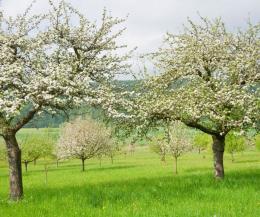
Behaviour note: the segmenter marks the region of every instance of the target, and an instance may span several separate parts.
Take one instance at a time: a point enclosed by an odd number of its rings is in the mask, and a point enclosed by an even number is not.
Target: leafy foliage
[[[204,150],[205,150],[210,146],[212,142],[212,138],[208,135],[204,133],[197,133],[194,137],[193,146],[196,150],[197,149],[199,153]]]
[[[232,161],[234,161],[234,153],[241,152],[245,150],[245,146],[246,142],[244,137],[242,136],[237,135],[235,132],[231,132],[227,135],[226,140],[226,148],[227,152],[231,154],[232,158]]]
[[[6,160],[6,147],[3,140],[0,138],[0,160]]]
[[[54,138],[57,136],[55,134],[51,133],[51,129],[47,128],[45,129],[39,130],[35,133],[31,134],[26,133],[28,134],[23,133],[19,134],[18,138],[18,142],[22,153],[22,161],[25,165],[25,166],[27,172],[27,165],[32,162],[34,161],[34,162],[39,158],[43,158],[50,157],[52,154],[54,147],[55,141],[58,139]]]
[[[259,134],[255,136],[255,144],[257,149],[260,150],[260,134]]]

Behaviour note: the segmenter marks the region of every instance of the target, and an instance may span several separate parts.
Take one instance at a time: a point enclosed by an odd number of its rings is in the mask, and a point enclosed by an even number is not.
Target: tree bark
[[[15,135],[15,133],[11,133],[7,135],[4,135],[4,139],[6,144],[7,150],[8,159],[9,167],[9,175],[10,193],[9,195],[10,199],[16,201],[22,198],[23,194],[22,174],[21,154],[21,151],[18,145]]]
[[[213,144],[212,147],[214,158],[214,162],[215,178],[218,178],[223,179],[224,177],[224,169],[223,158],[224,154],[225,140],[225,136],[212,136],[213,140]]]
[[[26,173],[28,170],[28,162],[26,161],[24,162],[25,168]]]
[[[177,165],[178,161],[178,157],[175,157],[175,174],[178,174],[178,163]]]
[[[82,170],[84,173],[85,169],[85,159],[81,159],[82,161]]]

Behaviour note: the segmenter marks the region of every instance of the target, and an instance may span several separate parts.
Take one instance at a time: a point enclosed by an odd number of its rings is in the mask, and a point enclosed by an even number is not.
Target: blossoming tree
[[[128,58],[128,54],[124,55],[118,55],[117,49],[125,47],[117,44],[117,38],[122,34],[123,30],[113,30],[115,26],[122,24],[123,20],[111,17],[104,11],[100,25],[91,22],[68,4],[63,1],[56,5],[50,0],[51,9],[46,15],[30,15],[30,6],[25,13],[14,18],[5,18],[2,12],[0,16],[0,127],[0,134],[4,139],[6,144],[8,156],[10,176],[10,199],[17,200],[21,198],[23,194],[21,163],[21,152],[16,139],[16,133],[38,114],[44,110],[50,112],[54,112],[58,110],[65,110],[78,105],[83,102],[94,103],[98,103],[104,101],[103,97],[109,97],[108,88],[110,82],[119,71],[124,72],[129,65],[124,61]]]
[[[111,142],[111,134],[110,130],[105,127],[102,123],[99,123],[89,118],[83,119],[79,119],[79,118],[71,122],[67,123],[62,127],[61,132],[60,138],[58,142],[58,155],[60,159],[72,158],[76,158],[82,160],[82,171],[85,171],[85,160],[98,156],[100,154],[106,153]]]
[[[166,155],[169,154],[173,157],[175,165],[174,173],[178,175],[178,160],[183,154],[188,152],[192,150],[192,136],[191,132],[184,124],[179,121],[168,121],[170,120],[164,122],[163,124],[163,131],[161,131],[159,135],[154,135],[152,140],[151,138],[150,142],[152,151],[160,155],[161,159],[161,161],[165,162]]]
[[[215,177],[222,178],[224,177],[223,157],[225,144],[225,138],[228,132],[233,129],[237,129],[242,130],[248,127],[255,127],[260,115],[259,111],[260,103],[259,91],[260,73],[260,24],[255,25],[249,24],[245,31],[229,32],[220,18],[213,21],[202,18],[199,25],[189,20],[189,25],[185,27],[184,32],[177,35],[167,34],[164,45],[157,52],[152,55],[155,64],[160,72],[158,75],[146,79],[139,97],[134,100],[133,106],[136,117],[143,121],[143,125],[147,126],[156,120],[161,119],[180,120],[188,126],[198,129],[212,136],[213,140],[213,145]]]
[[[178,121],[176,121],[169,124],[167,131],[167,138],[168,136],[167,147],[168,149],[170,154],[171,154],[175,161],[175,174],[178,174],[178,159],[185,153],[191,150],[192,148],[192,139],[191,139],[189,130],[180,122]]]
[[[158,134],[160,135],[156,135],[148,142],[150,143],[150,147],[152,151],[160,156],[162,162],[166,163],[166,156],[168,151],[167,146],[165,139],[165,135],[163,134]]]

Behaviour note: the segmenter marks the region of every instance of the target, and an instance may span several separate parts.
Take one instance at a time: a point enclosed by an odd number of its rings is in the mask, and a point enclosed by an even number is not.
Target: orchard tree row
[[[129,149],[132,140],[119,141],[119,139],[115,134],[113,128],[107,126],[103,123],[95,120],[89,117],[79,118],[63,124],[59,131],[48,128],[44,129],[24,132],[18,136],[18,143],[22,153],[21,160],[27,173],[29,163],[34,163],[34,166],[39,158],[44,159],[44,163],[51,163],[54,159],[58,168],[59,161],[69,159],[79,159],[82,163],[82,171],[85,171],[85,161],[92,158],[97,158],[101,163],[102,157],[110,157],[112,164],[114,159],[115,155],[122,154]],[[150,132],[152,134],[145,140],[145,144],[149,146],[151,150],[159,155],[162,162],[166,163],[166,156],[169,155],[173,157],[175,161],[175,172],[177,175],[178,161],[179,157],[188,152],[194,152],[203,153],[203,158],[205,158],[205,151],[209,151],[211,144],[211,138],[207,134],[192,130],[188,128],[180,122],[172,122],[157,130]],[[235,132],[231,132],[227,135],[226,146],[226,150],[231,156],[232,162],[236,161],[234,155],[254,146],[259,150],[259,134],[255,137],[249,136],[242,136]],[[0,145],[0,160],[6,160],[6,150],[2,143]],[[129,142],[128,147],[124,146]]]

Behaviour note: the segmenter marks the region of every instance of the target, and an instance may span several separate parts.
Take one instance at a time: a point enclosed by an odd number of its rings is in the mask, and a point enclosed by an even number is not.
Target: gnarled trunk
[[[6,144],[8,157],[9,166],[9,170],[10,190],[10,199],[16,201],[22,198],[23,194],[22,175],[21,156],[21,151],[18,145],[15,135],[15,133],[10,133],[12,134],[4,135],[4,139]]]
[[[224,169],[223,158],[224,154],[225,140],[225,136],[212,136],[213,140],[213,144],[212,147],[214,158],[214,162],[215,178],[218,178],[223,179],[224,177]]]

